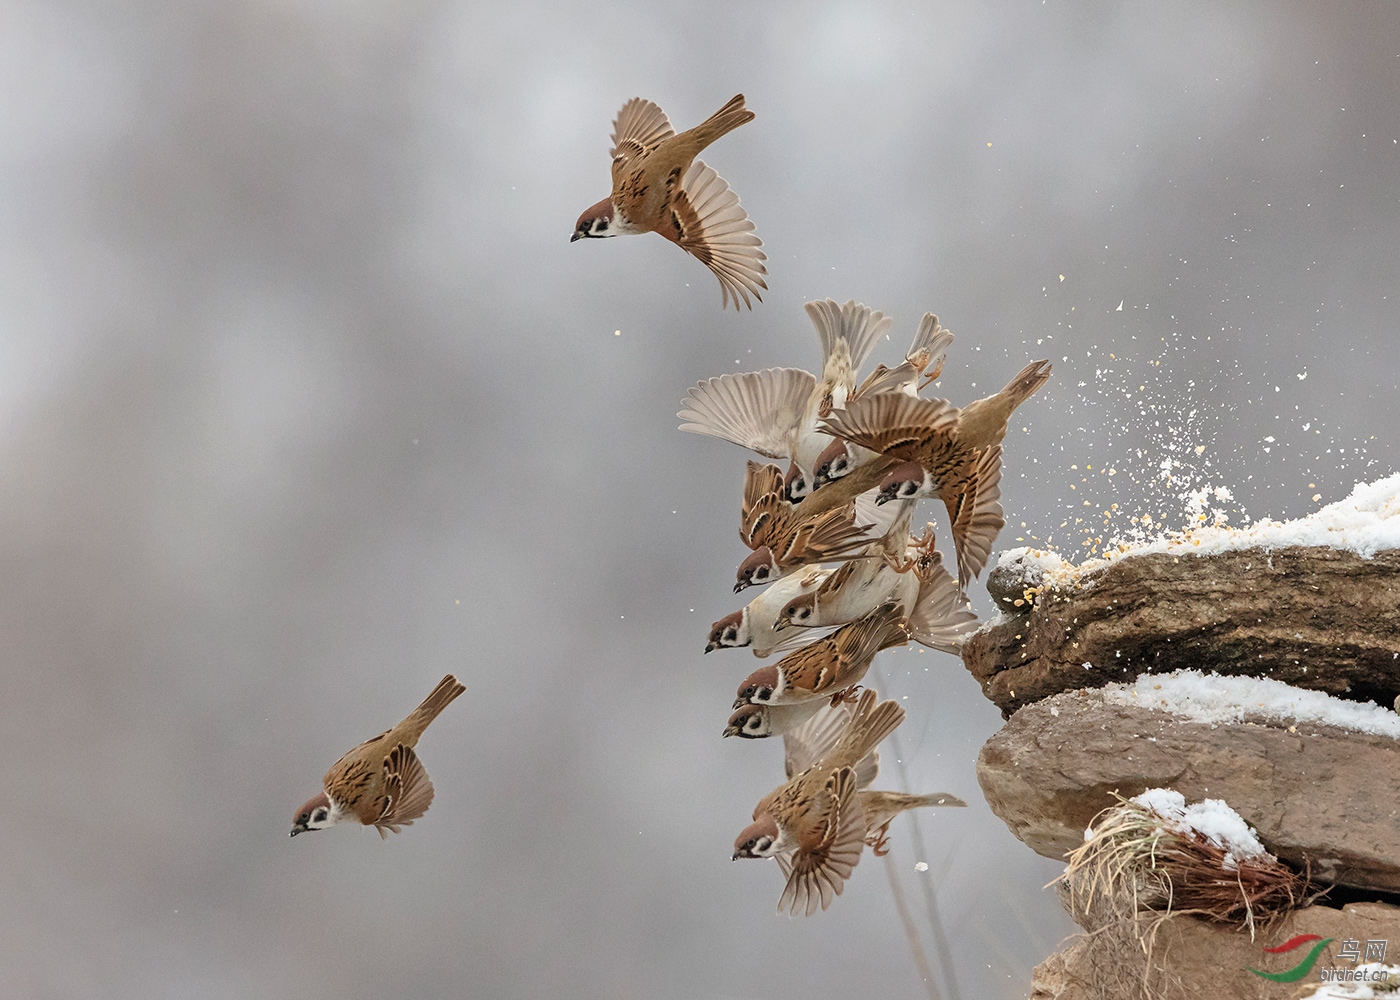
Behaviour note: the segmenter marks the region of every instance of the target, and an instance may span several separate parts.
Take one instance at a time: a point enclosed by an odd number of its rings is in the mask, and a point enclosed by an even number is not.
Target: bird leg
[[[919,561],[919,557],[900,557],[885,552],[884,559],[885,563],[897,573],[905,573],[915,569]]]
[[[927,583],[931,580],[934,570],[942,561],[936,549],[936,539],[931,522],[922,535],[911,540],[909,544],[915,551],[915,555],[900,559],[887,556],[887,561],[893,569],[901,573],[913,571],[922,582]]]
[[[915,571],[922,582],[927,583],[932,580],[942,561],[941,554],[937,551],[934,527],[930,521],[925,531],[914,543],[919,552],[918,565]]]
[[[843,704],[855,704],[858,700],[858,692],[862,689],[862,685],[855,685],[846,689],[837,692],[831,696],[831,707],[835,708]]]
[[[925,375],[925,381],[919,386],[918,391],[921,391],[940,377],[946,360],[946,356],[940,359],[932,372]]]

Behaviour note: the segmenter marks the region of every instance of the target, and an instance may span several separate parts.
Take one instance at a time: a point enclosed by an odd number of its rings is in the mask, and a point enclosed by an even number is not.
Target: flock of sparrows
[[[760,657],[792,648],[777,662],[758,668],[741,682],[724,735],[752,738],[784,735],[787,780],[757,804],[752,822],[735,840],[733,858],[777,858],[787,880],[778,910],[810,915],[839,895],[866,845],[883,855],[889,823],[903,810],[932,805],[965,805],[951,794],[915,795],[869,789],[878,771],[877,744],[902,722],[905,710],[859,687],[877,652],[912,641],[953,653],[978,620],[968,607],[965,586],[981,572],[1004,520],[1000,499],[1001,445],[1012,411],[1047,381],[1047,362],[1031,363],[1000,392],[959,409],[946,400],[921,398],[920,391],[939,377],[952,336],[931,312],[924,316],[902,363],[892,368],[881,365],[860,381],[857,373],[893,320],[863,305],[826,299],[805,305],[823,349],[820,377],[792,367],[718,376],[699,383],[682,403],[680,429],[729,440],[789,466],[747,462],[739,535],[751,552],[739,566],[734,591],[769,583],[759,597],[713,624],[705,650],[748,646]],[[918,498],[937,496],[945,502],[957,557],[957,580],[944,568],[931,523],[919,538],[909,528]],[[835,629],[807,642],[804,629]]]
[[[706,650],[749,646],[758,657],[788,653],[741,681],[724,736],[784,737],[786,781],[758,803],[751,823],[735,840],[733,858],[776,858],[787,880],[778,910],[810,915],[839,895],[867,845],[882,856],[890,823],[900,812],[917,807],[966,805],[951,794],[915,795],[870,789],[878,770],[877,745],[905,719],[903,708],[859,687],[877,652],[912,641],[953,653],[976,622],[965,589],[984,567],[1004,519],[1000,503],[1001,447],[1011,412],[1048,380],[1050,364],[1034,361],[998,393],[960,408],[919,394],[938,378],[953,335],[926,313],[901,364],[879,365],[861,382],[858,372],[893,320],[863,305],[825,300],[806,304],[824,355],[820,375],[787,368],[724,375],[699,383],[683,402],[681,430],[717,436],[789,465],[747,463],[739,534],[751,553],[739,566],[734,590],[771,585],[743,608],[713,623]],[[720,280],[724,306],[758,297],[767,271],[753,224],[724,180],[695,156],[711,142],[754,117],[739,94],[698,127],[676,135],[659,106],[636,97],[624,105],[613,125],[613,193],[579,217],[572,239],[657,231],[708,265]],[[414,750],[426,727],[466,688],[449,674],[403,722],[343,754],[323,777],[323,790],[296,811],[291,836],[349,821],[395,833],[427,812],[435,790]],[[910,529],[916,500],[936,496],[945,502],[956,554],[957,580],[944,568],[931,523],[919,538]]]

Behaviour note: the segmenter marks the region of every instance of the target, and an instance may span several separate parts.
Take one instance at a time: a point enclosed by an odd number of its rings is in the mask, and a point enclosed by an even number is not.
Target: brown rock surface
[[[1034,970],[1030,1000],[1129,1000],[1133,998],[1212,1000],[1283,1000],[1307,995],[1317,988],[1324,968],[1351,969],[1355,964],[1338,956],[1343,940],[1388,940],[1387,961],[1397,963],[1390,951],[1400,945],[1400,908],[1380,903],[1358,903],[1338,909],[1318,905],[1289,914],[1268,927],[1257,930],[1254,940],[1245,932],[1183,916],[1175,916],[1158,926],[1149,957],[1137,941],[1157,914],[1142,914],[1136,927],[1109,927],[1092,935],[1071,939]],[[1248,972],[1249,967],[1280,973],[1295,966],[1307,955],[1307,946],[1279,955],[1264,954],[1263,947],[1280,944],[1301,933],[1336,939],[1320,955],[1309,975],[1295,984],[1279,984]]]
[[[1314,880],[1400,892],[1400,740],[1316,725],[1207,724],[1139,706],[1106,704],[1100,691],[1078,691],[1058,695],[1021,709],[984,745],[977,762],[978,779],[989,805],[1015,835],[1039,854],[1057,859],[1082,842],[1084,829],[1099,811],[1113,803],[1112,791],[1131,797],[1150,787],[1170,787],[1184,794],[1188,802],[1222,798],[1253,826],[1270,852],[1302,869],[1308,867]]]
[[[1391,705],[1400,694],[1400,551],[1387,550],[1368,560],[1348,551],[1317,547],[1293,547],[1268,552],[1252,549],[1202,556],[1159,554],[1126,557],[1080,579],[1074,590],[1042,589],[1026,611],[1013,603],[1042,581],[1020,564],[995,569],[989,576],[988,589],[1008,615],[970,636],[962,649],[965,665],[1004,714],[1061,691],[1129,680],[1139,674],[1186,668],[1262,676],[1352,699]]]

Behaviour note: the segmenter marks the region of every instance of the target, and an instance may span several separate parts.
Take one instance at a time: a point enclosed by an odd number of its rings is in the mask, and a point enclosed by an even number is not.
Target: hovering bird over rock
[[[909,642],[909,630],[903,607],[887,601],[859,619],[769,665],[759,668],[740,683],[733,708],[738,709],[749,703],[773,706],[826,698],[837,699],[846,696],[862,679],[878,651]]]
[[[877,557],[847,561],[826,576],[816,587],[801,591],[787,601],[774,617],[772,627],[781,643],[791,627],[816,628],[844,625],[861,617],[886,600],[910,609],[908,620],[911,640],[957,656],[964,636],[978,627],[978,620],[956,582],[942,565],[942,555],[937,550],[931,524],[920,539],[909,539],[907,510],[882,542],[871,547]],[[903,501],[911,511],[912,501]]]
[[[451,675],[447,675],[421,704],[395,727],[349,750],[330,769],[323,778],[323,791],[297,809],[290,835],[323,829],[339,823],[353,821],[376,828],[383,839],[426,813],[434,797],[433,785],[413,749],[426,728],[466,688]]]
[[[753,551],[737,569],[735,593],[750,586],[773,582],[808,564],[845,559],[862,553],[871,541],[879,538],[893,518],[882,518],[872,498],[860,509],[854,497],[837,506],[794,505],[784,496],[782,471],[776,466],[748,462],[739,532],[741,540]],[[858,511],[868,516],[858,520]]]
[[[788,879],[777,910],[811,916],[818,908],[826,909],[836,895],[840,895],[864,848],[867,829],[858,793],[857,767],[868,754],[903,721],[905,713],[893,700],[877,705],[874,691],[863,692],[834,748],[761,800],[753,811],[753,822],[736,837],[732,858],[776,858]]]
[[[772,368],[757,372],[726,374],[705,380],[690,390],[677,415],[683,420],[680,430],[722,438],[771,458],[787,458],[807,472],[831,438],[816,432],[816,419],[841,406],[856,388],[858,371],[892,323],[892,319],[852,300],[842,305],[829,298],[806,303],[804,307],[817,332],[822,353],[821,378],[799,368]]]
[[[996,537],[1005,522],[1000,500],[1001,448],[1011,413],[1045,383],[1051,373],[1049,361],[1036,361],[1024,368],[1002,391],[959,409],[944,399],[923,399],[893,392],[856,399],[820,422],[821,429],[854,444],[904,464],[887,472],[879,486],[877,502],[935,496],[943,500],[950,519],[959,572],[959,585],[965,589],[984,567]]]
[[[879,771],[879,753],[873,749],[855,766],[858,794],[866,825],[866,843],[878,858],[888,853],[888,826],[900,813],[916,808],[939,806],[948,807],[966,807],[965,801],[948,793],[935,793],[924,795],[869,789]],[[833,706],[821,702],[821,707],[802,725],[784,736],[785,776],[790,780],[830,754],[837,744],[856,709],[848,702]],[[878,695],[872,691],[863,696],[877,701]]]
[[[614,122],[612,157],[612,193],[584,212],[578,220],[571,240],[656,232],[678,245],[711,269],[721,283],[723,307],[732,299],[737,310],[741,301],[751,309],[750,296],[761,301],[760,288],[766,290],[764,254],[759,248],[762,244],[736,194],[716,172],[695,157],[715,140],[755,118],[740,93],[702,124],[677,135],[663,111],[655,103],[636,97],[625,103]]]

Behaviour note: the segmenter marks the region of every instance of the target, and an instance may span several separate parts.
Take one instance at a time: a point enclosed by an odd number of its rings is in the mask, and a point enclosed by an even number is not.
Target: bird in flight
[[[614,122],[612,157],[612,194],[583,212],[577,222],[571,240],[657,232],[708,266],[720,281],[724,307],[732,298],[737,311],[740,301],[752,310],[751,297],[761,301],[760,289],[766,289],[763,245],[736,194],[714,170],[695,157],[718,138],[753,119],[741,93],[701,124],[677,135],[664,112],[653,102],[633,97],[623,107]]]
[[[323,777],[323,791],[297,809],[290,835],[323,829],[341,822],[356,821],[366,826],[374,826],[384,839],[389,831],[396,833],[426,812],[434,796],[434,788],[414,749],[424,730],[466,687],[448,674],[424,701],[399,724],[346,752]]]

